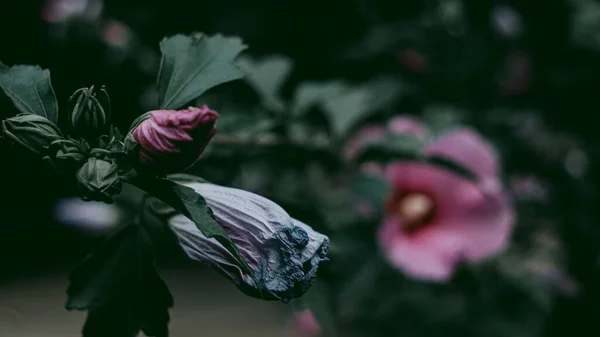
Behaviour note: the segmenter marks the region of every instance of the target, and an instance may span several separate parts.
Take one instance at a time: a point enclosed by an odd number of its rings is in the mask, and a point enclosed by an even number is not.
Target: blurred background
[[[69,95],[76,89],[94,84],[105,84],[112,100],[114,123],[125,130],[134,118],[153,107],[153,90],[160,57],[158,44],[165,35],[198,31],[242,36],[252,55],[283,54],[293,59],[294,67],[282,93],[288,98],[299,81],[339,78],[358,83],[384,73],[400,77],[411,88],[396,105],[397,111],[417,114],[436,103],[462,108],[468,121],[490,139],[499,139],[509,169],[524,198],[552,192],[550,217],[560,222],[559,233],[565,244],[567,268],[579,287],[578,296],[560,299],[553,308],[547,328],[547,335],[589,335],[589,331],[596,331],[600,300],[600,249],[598,143],[597,127],[600,116],[600,2],[589,0],[470,1],[448,0],[393,1],[381,0],[194,1],[184,0],[154,1],[123,0],[4,0],[0,5],[0,61],[6,64],[35,64],[50,69],[59,104],[66,105]],[[84,315],[66,312],[63,308],[68,271],[95,239],[83,238],[53,219],[53,207],[58,199],[74,194],[50,176],[34,157],[9,147],[2,147],[0,161],[0,337],[78,336]],[[216,335],[277,336],[290,335],[280,304],[264,303],[244,297],[230,284],[212,272],[166,262],[164,275],[177,301],[173,312],[172,336]],[[14,113],[10,100],[0,94],[0,116],[5,117]],[[544,190],[530,179],[543,182]]]

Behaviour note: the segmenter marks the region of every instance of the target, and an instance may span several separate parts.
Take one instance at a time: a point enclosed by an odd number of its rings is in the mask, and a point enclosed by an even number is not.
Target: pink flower
[[[152,111],[149,118],[140,123],[132,132],[132,137],[140,147],[136,147],[138,164],[143,168],[162,173],[180,172],[190,167],[197,162],[216,130],[216,119],[220,116],[205,105],[201,108],[190,107],[186,110],[175,111],[171,110],[160,110]]]
[[[131,33],[128,27],[117,21],[112,20],[107,22],[104,28],[103,33],[103,40],[109,45],[116,47],[126,47],[131,39]]]
[[[387,127],[390,132],[395,133],[403,133],[412,135],[416,137],[422,138],[428,135],[428,130],[422,126],[419,122],[414,119],[410,117],[404,116],[398,116],[393,118],[388,122]]]
[[[479,183],[475,183],[452,172],[426,164],[410,162],[394,162],[386,166],[384,174],[393,186],[393,193],[388,199],[385,211],[385,218],[379,230],[378,241],[389,263],[412,277],[432,281],[445,281],[451,277],[457,265],[463,262],[474,262],[489,256],[502,250],[506,244],[513,224],[513,211],[498,181],[499,168],[494,150],[475,133],[467,129],[456,129],[437,139],[424,148],[424,154],[444,157],[471,170],[478,177]]]
[[[304,310],[295,313],[293,320],[293,328],[297,335],[305,337],[313,337],[318,336],[323,332],[318,322],[310,310]]]
[[[60,23],[66,21],[72,17],[77,16],[85,16],[89,19],[95,19],[101,14],[103,7],[103,1],[99,0],[48,0],[43,6],[41,15],[43,20],[53,23]]]
[[[353,135],[350,138],[347,142],[344,151],[345,157],[350,160],[354,158],[358,153],[361,149],[369,145],[377,142],[383,140],[385,133],[385,127],[378,125],[374,124],[365,126],[360,129]]]

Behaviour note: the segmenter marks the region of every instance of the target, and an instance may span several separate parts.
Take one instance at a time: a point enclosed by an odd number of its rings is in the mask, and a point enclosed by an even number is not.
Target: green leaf
[[[55,93],[52,87],[49,71],[42,69],[38,66],[22,65],[17,65],[10,67],[0,63],[0,87],[12,101],[19,111],[23,113],[33,114],[45,117],[52,122],[56,124],[58,119],[58,105]]]
[[[244,55],[238,59],[237,64],[246,75],[246,80],[251,87],[256,91],[261,98],[263,105],[276,111],[280,112],[285,109],[285,104],[283,100],[280,96],[280,90],[292,69],[293,63],[291,59],[282,55],[270,55],[257,60],[251,58]]]
[[[205,199],[193,189],[170,180],[159,178],[149,179],[139,177],[129,182],[132,184],[172,207],[195,223],[198,229],[208,238],[214,238],[233,254],[240,264],[244,272],[250,275],[254,275],[252,269],[248,266],[235,245],[221,226],[217,222],[212,211],[208,206]]]
[[[360,261],[356,261],[350,273],[346,279],[341,282],[338,298],[339,298],[339,315],[343,317],[346,316],[351,316],[364,309],[363,303],[374,295],[373,292],[379,291],[367,286],[368,284],[379,284],[378,277],[383,265],[375,257],[370,260]]]
[[[239,37],[225,37],[219,34],[210,36],[199,33],[192,36],[178,35],[163,39],[160,46],[163,55],[158,76],[157,86],[159,107],[163,109],[178,109],[201,95],[206,91],[221,84],[242,78],[243,74],[234,64],[236,57],[247,48]]]
[[[382,77],[360,86],[351,86],[339,81],[335,81],[327,83],[306,83],[298,88],[291,110],[293,115],[299,117],[315,107],[322,109],[328,119],[334,133],[339,139],[344,138],[358,122],[373,115],[391,104],[403,90],[403,85],[397,80],[386,77]]]
[[[355,175],[350,183],[350,189],[353,194],[370,203],[374,208],[379,209],[385,202],[392,192],[392,186],[388,181],[381,177],[370,173],[360,173]]]
[[[421,156],[421,150],[427,143],[427,141],[407,134],[388,134],[383,141],[377,143],[369,144],[359,151],[357,158],[357,162],[378,161],[382,162],[404,160],[418,160]]]
[[[83,337],[136,337],[141,329],[147,336],[168,337],[169,308],[173,306],[173,299],[167,286],[158,273],[155,266],[150,239],[144,228],[138,225],[130,225],[107,239],[106,243],[87,257],[70,275],[70,284],[67,291],[68,297],[66,308],[70,310],[88,310],[88,316],[82,331]]]
[[[316,106],[319,106],[330,97],[342,94],[348,88],[342,81],[332,81],[327,83],[307,82],[299,85],[299,86],[295,93],[291,108],[291,114],[296,117],[299,117],[305,114],[312,108]]]
[[[423,115],[423,121],[428,127],[432,133],[439,135],[444,133],[451,129],[462,126],[464,123],[465,117],[468,116],[468,112],[455,106],[439,104],[430,104],[424,108]]]

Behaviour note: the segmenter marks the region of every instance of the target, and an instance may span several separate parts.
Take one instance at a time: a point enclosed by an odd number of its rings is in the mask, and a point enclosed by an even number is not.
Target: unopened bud
[[[25,147],[39,155],[43,154],[53,142],[64,138],[57,126],[49,120],[41,116],[32,114],[21,114],[2,121],[2,128],[1,133],[2,137],[9,139]]]
[[[116,163],[94,157],[90,157],[86,163],[80,168],[76,174],[76,178],[82,193],[82,198],[86,200],[112,202],[112,197],[120,192],[122,187],[119,177],[118,170],[118,166]]]
[[[71,97],[71,103],[75,103],[70,116],[70,123],[73,130],[77,135],[86,138],[95,138],[103,134],[109,125],[110,103],[106,111],[96,96],[94,90],[94,86],[87,88],[82,88],[76,91]],[[109,104],[108,94],[105,89],[101,87],[100,92]]]

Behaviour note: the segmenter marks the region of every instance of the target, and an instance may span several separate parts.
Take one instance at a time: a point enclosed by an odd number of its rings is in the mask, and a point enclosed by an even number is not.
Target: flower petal
[[[463,128],[450,131],[450,132],[437,139],[426,147],[424,151],[424,155],[431,155],[440,156],[457,163],[472,171],[480,180],[485,181],[489,179],[495,180],[499,173],[499,167],[496,151],[476,133],[470,129]]]
[[[378,233],[379,244],[382,248],[387,259],[391,265],[401,270],[411,277],[424,280],[439,282],[448,280],[452,275],[460,256],[460,242],[457,236],[434,227],[425,228],[418,233],[410,235],[405,233],[401,230],[401,224],[394,218],[386,219]]]
[[[501,251],[506,245],[510,239],[510,235],[514,222],[515,215],[512,206],[505,195],[501,194],[494,195],[483,195],[478,203],[474,203],[469,207],[460,208],[454,217],[449,217],[439,226],[451,229],[461,237],[464,242],[461,251],[464,260],[469,261],[476,261],[497,253]]]
[[[418,137],[424,137],[427,135],[428,131],[422,124],[415,119],[410,117],[404,116],[398,116],[393,118],[388,122],[387,127],[392,133],[404,133],[412,135]]]
[[[313,282],[320,262],[325,260],[329,244],[327,237],[314,231],[307,225],[290,217],[280,206],[261,196],[242,190],[204,183],[186,184],[205,198],[217,221],[225,230],[254,272],[256,279],[242,273],[241,268],[226,249],[215,240],[206,238],[189,219],[180,215],[171,218],[168,223],[179,239],[180,244],[190,259],[209,263],[229,278],[247,295],[268,300],[280,300],[285,302],[304,294]]]

